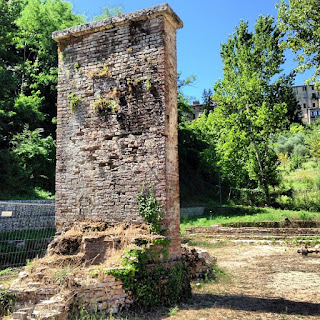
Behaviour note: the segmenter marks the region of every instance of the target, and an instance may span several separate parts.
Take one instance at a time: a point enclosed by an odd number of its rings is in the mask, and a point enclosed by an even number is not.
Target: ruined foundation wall
[[[178,152],[177,147],[177,98],[176,75],[176,29],[183,25],[167,4],[155,7],[57,32],[52,35],[59,45],[58,123],[57,134],[56,209],[56,225],[58,229],[73,222],[85,220],[124,221],[140,222],[141,218],[138,213],[136,198],[143,184],[147,186],[154,185],[157,200],[163,205],[167,214],[165,219],[172,241],[170,257],[180,256]]]

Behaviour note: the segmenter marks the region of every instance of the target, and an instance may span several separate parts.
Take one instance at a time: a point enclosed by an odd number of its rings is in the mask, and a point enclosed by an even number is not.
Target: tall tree
[[[278,178],[277,171],[277,157],[270,145],[270,137],[286,123],[287,105],[277,93],[279,86],[285,86],[286,80],[291,77],[279,76],[284,58],[283,50],[278,46],[283,36],[274,24],[274,17],[261,15],[257,20],[252,33],[248,31],[248,22],[241,21],[239,26],[225,44],[222,44],[221,55],[223,62],[223,79],[217,82],[214,87],[215,92],[213,98],[218,105],[213,116],[217,134],[217,145],[216,149],[219,155],[223,174],[228,177],[229,181],[240,175],[243,179],[236,179],[238,186],[257,184],[264,192],[266,203],[270,203],[269,186],[277,183]]]
[[[14,1],[0,0],[0,84],[1,88],[0,93],[0,148],[8,145],[10,138],[10,127],[12,124],[15,113],[12,109],[14,102],[14,98],[16,95],[16,88],[18,87],[19,81],[18,77],[15,71],[15,66],[20,60],[15,47],[14,40],[17,32],[17,28],[14,22],[20,13],[21,7],[21,3],[18,1]]]
[[[83,22],[83,17],[72,13],[72,3],[60,0],[0,0],[0,83],[1,87],[0,94],[0,162],[2,166],[0,173],[0,197],[9,196],[13,194],[26,193],[37,183],[39,187],[52,191],[54,182],[51,168],[45,175],[38,167],[37,161],[41,159],[43,167],[54,168],[54,144],[55,126],[52,121],[56,114],[57,57],[57,50],[56,43],[50,38],[53,31],[73,26]],[[25,150],[36,150],[42,156],[32,157]],[[16,176],[13,180],[7,172],[17,172]],[[26,124],[30,131],[27,135],[24,130]],[[42,179],[47,174],[51,181]],[[48,152],[44,151],[45,146],[49,146]],[[37,128],[43,128],[40,135]],[[10,143],[14,137],[15,143]],[[17,188],[18,184],[24,188]],[[10,181],[14,180],[14,185]]]
[[[278,10],[278,23],[279,29],[287,34],[287,39],[285,43],[286,47],[290,48],[293,52],[297,54],[297,59],[299,63],[297,71],[302,72],[307,69],[314,68],[314,74],[308,81],[316,83],[316,87],[320,92],[320,84],[319,80],[320,72],[320,21],[319,17],[320,9],[320,0],[289,0],[288,4],[285,0],[280,0],[280,4],[277,4]]]

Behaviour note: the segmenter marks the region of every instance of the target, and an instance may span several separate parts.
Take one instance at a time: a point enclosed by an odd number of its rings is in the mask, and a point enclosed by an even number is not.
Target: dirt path
[[[159,319],[188,319],[192,320],[249,319],[274,319],[278,320],[299,319],[320,319],[320,255],[311,255],[305,258],[296,253],[297,248],[268,245],[232,244],[227,244],[221,247],[208,250],[218,259],[218,266],[226,272],[219,283],[208,283],[200,286],[195,285],[193,299],[187,304],[182,304],[174,315],[157,317]]]

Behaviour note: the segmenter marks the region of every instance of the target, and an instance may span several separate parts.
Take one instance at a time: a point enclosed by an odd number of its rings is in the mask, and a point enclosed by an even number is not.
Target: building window
[[[303,108],[306,108],[306,103],[304,103],[303,106]]]
[[[315,108],[315,103],[313,103],[313,108]]]
[[[303,86],[303,91],[306,91],[306,86]]]
[[[312,85],[312,90],[314,90],[314,85]]]

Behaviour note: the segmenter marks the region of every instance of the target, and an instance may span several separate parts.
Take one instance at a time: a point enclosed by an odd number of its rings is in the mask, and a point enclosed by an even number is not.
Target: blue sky
[[[190,75],[194,75],[198,78],[193,85],[184,89],[185,94],[201,100],[202,93],[203,89],[212,88],[215,81],[222,77],[222,65],[220,57],[220,44],[226,42],[229,35],[233,33],[236,25],[238,25],[241,19],[249,21],[251,28],[260,14],[268,14],[276,16],[277,12],[274,4],[280,0],[229,0],[225,1],[221,0],[167,0],[167,2],[184,22],[184,28],[177,31],[177,45],[178,71],[182,72],[182,78],[186,77]],[[166,1],[155,0],[71,0],[74,6],[74,12],[84,14],[90,19],[94,16],[101,14],[101,8],[108,6],[122,6],[125,13],[160,4]],[[285,68],[285,72],[289,73],[295,64],[293,61],[293,55],[288,53]],[[296,85],[303,84],[308,74],[297,75],[296,81]]]

